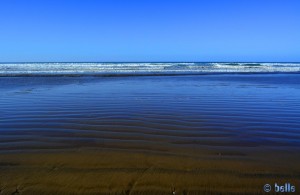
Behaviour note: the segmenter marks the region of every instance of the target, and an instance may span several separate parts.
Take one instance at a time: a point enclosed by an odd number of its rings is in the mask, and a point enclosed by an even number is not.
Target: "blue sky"
[[[79,0],[0,0],[0,62],[59,61],[193,61],[300,61],[300,0],[294,0],[197,0]]]

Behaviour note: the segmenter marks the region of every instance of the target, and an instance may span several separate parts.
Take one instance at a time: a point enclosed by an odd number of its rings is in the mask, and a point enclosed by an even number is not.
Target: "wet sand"
[[[0,78],[1,89],[0,102],[1,108],[0,117],[0,194],[174,194],[238,194],[264,194],[263,188],[265,184],[284,183],[288,182],[300,188],[300,154],[300,121],[300,76],[284,74],[263,75],[223,75],[144,77],[105,78],[99,77],[38,77],[34,78],[12,77]]]
[[[7,154],[0,155],[1,161],[1,189],[4,194],[11,194],[16,191],[22,194],[170,194],[174,191],[178,194],[263,194],[262,186],[268,183],[283,183],[290,182],[299,187],[300,168],[296,165],[299,161],[299,153],[295,151],[278,151],[275,153],[268,149],[254,153],[250,152],[243,155],[229,153],[216,154],[213,150],[209,155],[207,151],[198,151],[197,154],[163,154],[113,150],[109,150],[83,150],[77,151],[27,152]]]

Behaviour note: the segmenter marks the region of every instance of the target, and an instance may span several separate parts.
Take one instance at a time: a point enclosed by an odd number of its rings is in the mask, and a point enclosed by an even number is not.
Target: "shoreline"
[[[82,77],[33,78],[25,77],[0,78],[0,104],[1,108],[0,117],[0,193],[5,195],[18,194],[109,194],[121,195],[173,194],[176,190],[176,195],[211,194],[264,194],[263,187],[266,183],[271,184],[277,183],[282,185],[288,182],[298,187],[300,183],[300,155],[299,129],[300,105],[299,74],[257,74],[247,75],[221,74],[208,76],[136,77],[120,77],[111,79]]]

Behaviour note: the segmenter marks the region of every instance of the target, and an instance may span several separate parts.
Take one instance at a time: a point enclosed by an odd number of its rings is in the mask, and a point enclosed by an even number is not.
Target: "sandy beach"
[[[263,189],[264,185],[278,183],[283,185],[288,182],[296,186],[300,186],[300,145],[299,120],[300,116],[299,85],[300,76],[296,74],[253,74],[245,75],[223,74],[225,75],[117,77],[1,77],[0,114],[0,194],[171,194],[266,194]]]
[[[299,185],[299,168],[296,164],[299,160],[298,152],[288,152],[284,151],[273,153],[269,149],[259,152],[251,152],[244,154],[234,154],[235,151],[219,154],[198,151],[197,154],[160,154],[148,152],[133,152],[117,150],[107,150],[103,149],[98,151],[94,150],[39,152],[4,154],[0,155],[1,161],[1,189],[3,194],[11,194],[16,191],[22,194],[172,194],[173,190],[177,194],[263,194],[262,188],[265,183],[272,183],[276,182],[284,184],[287,181]]]

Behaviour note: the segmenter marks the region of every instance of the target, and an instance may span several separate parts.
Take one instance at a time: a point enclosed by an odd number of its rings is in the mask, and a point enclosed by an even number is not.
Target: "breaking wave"
[[[2,63],[0,66],[0,76],[38,76],[36,75],[44,76],[57,76],[61,75],[65,76],[72,75],[125,75],[161,75],[183,74],[228,73],[281,73],[279,72],[288,73],[296,73],[300,72],[300,63]]]

